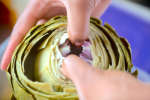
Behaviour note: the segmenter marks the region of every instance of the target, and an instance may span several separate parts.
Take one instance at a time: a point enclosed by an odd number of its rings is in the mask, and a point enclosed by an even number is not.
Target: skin
[[[73,55],[70,55],[64,59],[63,65],[61,70],[64,75],[72,80],[74,83],[78,92],[78,93],[80,100],[150,100],[150,94],[149,96],[150,90],[150,84],[143,83],[132,76],[126,72],[115,71],[109,70],[105,71],[103,70],[97,69],[87,63],[77,56]]]
[[[89,20],[90,16],[99,18],[103,13],[108,6],[110,2],[110,0],[30,0],[30,1],[26,8],[22,14],[19,18],[12,32],[8,46],[5,52],[2,60],[1,67],[2,70],[6,70],[8,65],[10,62],[12,55],[13,52],[16,47],[24,37],[31,27],[37,24],[41,24],[46,22],[49,19],[54,16],[59,15],[67,15],[68,19],[68,28],[69,40],[76,45],[81,45],[86,38],[87,40],[88,34],[88,28]],[[69,78],[73,81],[77,89],[80,99],[81,100],[150,100],[150,96],[149,95],[150,91],[150,87],[149,84],[146,84],[139,81],[127,73],[123,72],[115,71],[104,71],[96,69],[90,65],[88,64],[78,57],[74,55],[68,55],[70,56],[66,57],[63,63],[63,66],[61,70],[64,75]]]
[[[99,18],[103,13],[108,6],[110,2],[110,0],[30,0],[30,1],[26,8],[17,21],[17,22],[13,29],[10,39],[9,43],[3,57],[1,64],[1,69],[3,70],[7,69],[7,67],[10,62],[13,52],[16,47],[24,37],[25,35],[29,30],[32,27],[36,24],[41,24],[45,22],[51,18],[52,17],[58,15],[66,15],[67,13],[68,21],[68,30],[69,38],[72,42],[73,43],[77,45],[81,45],[86,38],[87,40],[88,34],[88,28],[89,20],[90,16]]]

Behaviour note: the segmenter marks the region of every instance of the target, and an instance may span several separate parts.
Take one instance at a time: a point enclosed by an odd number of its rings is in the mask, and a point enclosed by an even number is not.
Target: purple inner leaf
[[[92,62],[92,58],[90,46],[92,44],[88,41],[85,41],[82,46],[79,47],[78,45],[78,47],[73,44],[67,39],[65,42],[66,43],[61,44],[59,47],[63,56],[65,57],[69,55],[70,54],[74,54],[78,56],[84,60],[85,61],[89,63],[90,65]]]

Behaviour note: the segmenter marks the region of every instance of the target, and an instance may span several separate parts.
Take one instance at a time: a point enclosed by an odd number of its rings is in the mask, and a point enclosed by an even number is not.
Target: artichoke
[[[67,20],[66,16],[56,16],[43,25],[39,25],[35,26],[30,30],[22,41],[17,47],[13,55],[7,71],[7,75],[12,88],[12,100],[78,100],[78,96],[74,85],[71,80],[70,80],[63,75],[60,70],[62,62],[64,57],[70,54],[75,54],[79,56],[87,62],[95,67],[99,69],[105,70],[109,69],[114,70],[119,70],[128,72],[135,76],[137,75],[137,70],[131,72],[132,67],[131,54],[130,47],[127,41],[123,38],[118,36],[114,30],[108,24],[102,25],[101,21],[97,19],[93,18],[90,19],[89,32],[89,37],[87,41],[81,47],[77,47],[72,44],[68,39],[67,28]]]

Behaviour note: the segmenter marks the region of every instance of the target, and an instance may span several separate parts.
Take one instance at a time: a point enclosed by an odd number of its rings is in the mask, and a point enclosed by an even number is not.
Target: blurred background
[[[130,42],[132,50],[132,54],[133,62],[134,66],[140,70],[139,75],[139,79],[145,82],[150,82],[150,75],[149,77],[150,71],[150,45],[149,47],[150,39],[150,0],[112,0],[112,3],[104,14],[101,18],[103,21],[108,23],[113,26],[120,36],[126,37],[129,42]],[[0,62],[8,42],[9,36],[16,21],[18,17],[23,11],[29,0],[0,0]],[[11,96],[10,87],[7,82],[7,78],[5,72],[0,70],[0,100],[9,100],[10,94]]]

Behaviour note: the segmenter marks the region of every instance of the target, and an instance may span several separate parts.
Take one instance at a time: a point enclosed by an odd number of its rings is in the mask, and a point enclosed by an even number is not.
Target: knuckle
[[[90,7],[91,9],[95,8],[98,0],[88,0],[89,2]]]

